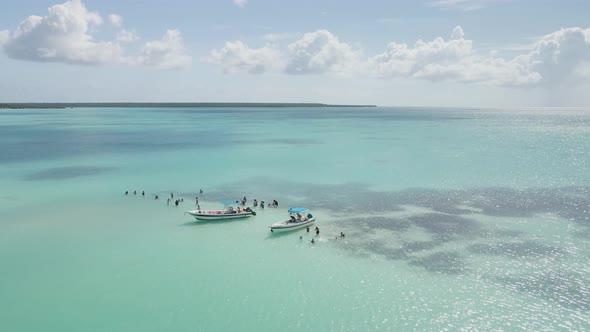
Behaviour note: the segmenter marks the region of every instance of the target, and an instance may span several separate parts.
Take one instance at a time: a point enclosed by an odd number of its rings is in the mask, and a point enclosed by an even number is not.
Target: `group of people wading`
[[[184,202],[184,199],[182,198],[174,200],[174,194],[172,191],[170,194],[170,198],[167,199],[167,206],[168,204],[169,206],[172,201],[177,207],[182,202]],[[196,199],[196,204],[198,208],[199,210],[200,208],[198,198],[197,196]],[[137,195],[139,193],[135,189],[132,193],[133,195]],[[155,201],[159,199],[159,195],[155,195],[154,197]],[[145,196],[145,191],[142,191],[141,194],[144,198]],[[129,195],[129,191],[125,191],[125,195],[127,196]],[[199,190],[200,194],[204,193],[202,189]]]
[[[260,208],[264,209],[266,205],[267,208],[275,208],[279,206],[279,205],[278,201],[273,199],[273,201],[272,202],[265,205],[265,201],[261,200],[260,203],[256,200],[258,199],[254,199],[253,202],[253,206],[255,207],[260,206]]]

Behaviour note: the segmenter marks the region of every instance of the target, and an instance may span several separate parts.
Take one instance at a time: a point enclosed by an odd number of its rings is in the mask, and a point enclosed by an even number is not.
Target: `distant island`
[[[244,103],[232,102],[228,103],[218,102],[157,102],[153,103],[145,102],[109,102],[105,103],[0,103],[0,109],[52,109],[75,108],[108,108],[119,107],[123,108],[130,107],[221,107],[307,107],[376,107],[376,105],[343,105],[316,103]]]

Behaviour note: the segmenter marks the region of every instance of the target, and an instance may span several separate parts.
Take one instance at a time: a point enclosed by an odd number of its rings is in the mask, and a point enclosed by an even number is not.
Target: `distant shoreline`
[[[343,105],[316,103],[236,103],[208,102],[185,103],[180,102],[145,103],[139,102],[132,102],[128,103],[120,102],[110,102],[106,103],[0,103],[0,109],[53,109],[76,108],[109,108],[118,107],[122,108],[135,107],[208,107],[216,108],[229,107],[299,107],[303,108],[310,107],[378,107],[375,105]]]

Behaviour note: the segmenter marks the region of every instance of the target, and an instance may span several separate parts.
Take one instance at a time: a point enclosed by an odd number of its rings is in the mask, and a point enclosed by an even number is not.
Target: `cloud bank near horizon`
[[[255,63],[262,68],[277,68],[280,72],[290,75],[331,74],[352,74],[385,79],[398,77],[437,81],[447,81],[484,84],[498,86],[518,86],[522,87],[563,82],[567,80],[585,80],[590,78],[588,67],[590,63],[590,28],[585,29],[577,27],[564,28],[546,35],[534,42],[526,52],[515,57],[507,59],[499,56],[494,52],[482,55],[474,46],[474,41],[466,38],[463,28],[457,25],[452,31],[449,38],[438,37],[430,41],[417,40],[413,45],[393,42],[389,43],[384,52],[376,55],[362,57],[362,50],[356,49],[350,44],[339,40],[337,36],[325,29],[305,34],[299,39],[282,48],[270,45],[259,48],[248,47],[240,41],[228,42],[221,50],[212,50],[208,62],[223,66],[225,74],[239,72],[241,68],[248,68],[248,63]],[[231,52],[233,61],[227,61],[218,54]],[[244,47],[230,49],[228,45],[240,44]],[[267,70],[254,71],[246,70],[252,74],[261,74]],[[271,52],[274,56],[268,57]]]
[[[476,49],[476,41],[469,39],[461,26],[456,26],[447,37],[438,37],[431,40],[418,40],[411,44],[390,41],[380,53],[368,55],[354,42],[343,41],[333,32],[323,29],[296,35],[289,33],[267,33],[262,39],[267,43],[259,47],[253,47],[240,40],[226,41],[221,48],[212,49],[202,62],[221,67],[224,74],[246,73],[256,75],[271,73],[289,76],[324,75],[384,79],[402,78],[435,82],[473,83],[494,86],[527,87],[585,81],[590,81],[590,28],[572,27],[560,29],[538,38],[517,56],[503,57],[496,51],[484,53]],[[0,30],[0,46],[8,57],[18,60],[92,66],[118,64],[148,67],[165,70],[186,68],[192,65],[193,57],[187,53],[181,33],[178,29],[166,29],[161,39],[146,41],[139,45],[140,36],[133,30],[127,28],[121,15],[111,13],[104,19],[99,13],[88,10],[81,0],[70,0],[49,8],[45,16],[32,15],[26,18],[13,30]],[[442,8],[461,7],[475,9],[492,3],[507,0],[435,0],[427,3]],[[111,40],[100,40],[97,33],[106,20],[111,28],[117,31]],[[244,7],[248,1],[234,1],[235,6]],[[137,54],[127,55],[127,49],[135,49]]]

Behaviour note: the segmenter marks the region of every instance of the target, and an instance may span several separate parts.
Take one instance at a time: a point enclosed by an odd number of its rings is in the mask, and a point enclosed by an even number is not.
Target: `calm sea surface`
[[[583,331],[590,328],[590,110],[514,110],[367,108],[192,108],[79,109],[49,110],[0,110],[0,331],[355,331],[384,330],[407,331],[472,330]],[[220,222],[197,222],[183,212],[194,209],[197,195],[202,208],[221,208],[221,200],[279,200],[280,208],[260,210],[251,219]],[[311,207],[321,233],[317,236],[304,230],[271,235],[267,225],[286,218],[288,207]],[[171,192],[185,200],[177,207],[166,202]],[[342,231],[347,237],[334,239]]]

